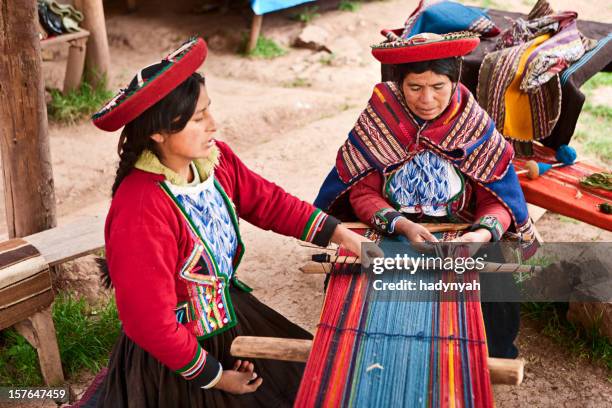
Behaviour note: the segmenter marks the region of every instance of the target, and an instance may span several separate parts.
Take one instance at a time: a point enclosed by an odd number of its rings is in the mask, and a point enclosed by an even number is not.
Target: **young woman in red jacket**
[[[244,250],[238,225],[239,217],[261,228],[324,246],[333,241],[358,254],[364,238],[339,225],[339,221],[307,203],[300,200],[248,169],[226,144],[215,140],[216,124],[210,112],[211,100],[206,90],[204,78],[194,72],[206,58],[206,46],[202,39],[192,39],[161,62],[142,69],[128,87],[94,116],[94,123],[101,129],[112,131],[124,126],[119,143],[120,161],[112,191],[113,197],[105,228],[107,263],[123,329],[112,354],[107,376],[96,394],[98,406],[115,407],[290,406],[296,394],[304,364],[265,360],[253,362],[236,360],[228,354],[232,340],[239,335],[299,338],[311,338],[310,334],[257,300],[246,285],[237,279],[236,271]],[[370,256],[383,256],[375,246]]]

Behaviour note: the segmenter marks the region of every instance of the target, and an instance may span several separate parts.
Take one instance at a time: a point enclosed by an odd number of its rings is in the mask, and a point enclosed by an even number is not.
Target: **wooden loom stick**
[[[233,340],[230,351],[232,356],[237,357],[263,359],[268,359],[297,362],[307,362],[312,346],[312,340],[249,336],[238,336]],[[524,360],[518,359],[512,359],[494,358],[488,357],[487,362],[490,373],[491,382],[495,384],[520,385],[523,379],[524,373]]]
[[[424,226],[428,231],[433,233],[436,232],[459,231],[465,230],[471,227],[473,224],[453,223],[421,223],[420,225]],[[347,228],[352,229],[370,229],[371,227],[365,223],[359,222],[343,222],[342,225]]]
[[[496,272],[503,273],[530,273],[539,272],[542,270],[542,266],[525,265],[510,263],[502,263],[486,262],[484,268],[477,272],[488,273],[492,273]],[[319,262],[311,261],[307,262],[301,267],[299,269],[302,273],[311,274],[326,274],[331,272],[334,263],[339,264],[356,264],[359,262],[359,258],[351,257],[343,257],[347,260],[338,259],[334,262]]]

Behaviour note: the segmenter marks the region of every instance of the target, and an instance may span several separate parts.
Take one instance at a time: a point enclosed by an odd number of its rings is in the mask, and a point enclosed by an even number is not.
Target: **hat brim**
[[[384,64],[401,64],[414,62],[418,62],[462,56],[466,55],[473,51],[480,43],[480,39],[476,36],[471,37],[434,41],[418,44],[402,43],[401,41],[393,42],[386,42],[372,47],[372,55],[379,61]]]
[[[207,46],[202,38],[197,38],[185,52],[176,56],[167,67],[152,77],[145,80],[144,84],[135,91],[129,94],[121,91],[103,108],[93,116],[93,124],[104,131],[115,131],[136,118],[145,111],[163,98],[184,81],[203,64],[207,55]]]

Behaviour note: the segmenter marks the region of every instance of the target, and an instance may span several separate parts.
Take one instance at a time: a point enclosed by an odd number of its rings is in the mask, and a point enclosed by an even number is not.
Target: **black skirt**
[[[106,376],[98,390],[94,392],[90,401],[83,401],[81,406],[122,408],[177,407],[287,407],[292,405],[298,390],[305,364],[268,360],[246,359],[254,363],[255,371],[263,380],[263,384],[252,394],[234,395],[214,389],[205,390],[195,386],[173,372],[137,345],[122,332],[113,350]],[[236,359],[228,353],[233,339],[239,335],[307,339],[311,339],[312,335],[262,303],[250,294],[231,287],[230,292],[238,322],[236,326],[218,335],[200,342],[203,348],[220,361],[224,369],[231,369]]]

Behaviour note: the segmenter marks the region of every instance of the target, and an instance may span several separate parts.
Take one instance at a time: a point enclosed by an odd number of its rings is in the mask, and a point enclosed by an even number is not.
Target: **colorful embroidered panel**
[[[422,213],[429,216],[448,216],[447,205],[463,192],[463,185],[462,178],[451,163],[430,151],[422,151],[415,156],[390,176],[386,186],[387,195],[400,211],[406,213]]]
[[[212,252],[220,273],[229,278],[233,273],[233,261],[238,245],[238,238],[229,212],[221,193],[215,187],[212,174],[206,181],[195,186],[176,186],[170,183],[166,183],[178,202],[189,216]]]

